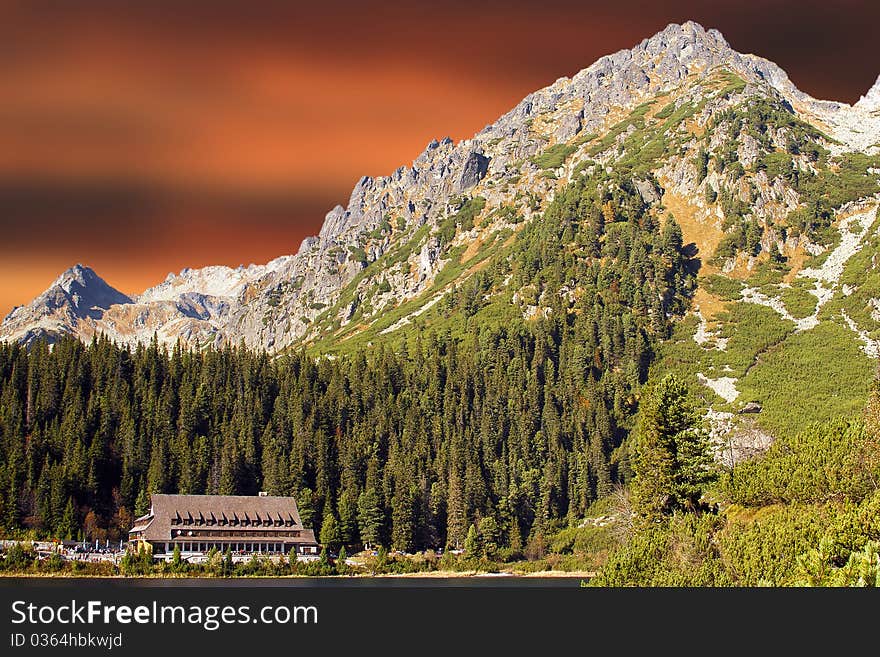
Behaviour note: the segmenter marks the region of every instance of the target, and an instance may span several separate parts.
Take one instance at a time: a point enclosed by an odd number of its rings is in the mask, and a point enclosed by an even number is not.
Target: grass
[[[839,296],[839,304],[859,327],[869,332],[874,339],[880,337],[880,323],[873,318],[872,313],[876,312],[874,306],[880,298],[880,269],[874,266],[880,252],[880,237],[875,233],[880,225],[880,219],[875,219],[862,249],[850,258],[841,277],[841,283],[855,289],[850,296]]]
[[[531,160],[535,165],[544,170],[553,170],[559,168],[577,149],[577,145],[560,143],[549,147],[542,153],[531,158]]]
[[[743,286],[740,281],[717,274],[713,274],[700,280],[700,284],[711,294],[725,301],[735,301],[740,299]]]
[[[594,132],[590,133],[583,133],[574,138],[570,143],[573,146],[577,148],[584,144],[588,143],[594,140],[598,137],[598,134]]]
[[[746,81],[731,71],[724,69],[718,73],[718,77],[723,85],[719,92],[719,96],[723,97],[738,93],[744,90],[746,86]]]
[[[692,339],[698,325],[698,319],[691,315],[677,324],[670,339],[660,345],[656,359],[650,370],[649,379],[675,372],[687,382],[694,397],[704,408],[710,406],[720,409],[727,407],[713,391],[698,381],[696,374],[700,372],[709,378],[728,377],[741,378],[763,357],[764,353],[781,343],[794,331],[794,324],[781,318],[771,308],[744,302],[728,302],[725,311],[715,314],[718,336],[727,339],[726,350],[705,349]],[[733,404],[734,408],[738,407],[739,402],[749,398],[742,394]]]
[[[758,261],[747,281],[752,287],[761,287],[767,285],[775,285],[783,282],[785,275],[790,271],[790,267],[784,263],[776,262],[770,259]]]
[[[737,385],[744,397],[760,400],[764,409],[758,418],[759,424],[776,436],[795,436],[812,422],[825,421],[840,416],[852,416],[860,412],[867,400],[868,390],[874,371],[874,364],[859,348],[850,330],[837,322],[823,321],[813,329],[792,335],[760,357],[759,361]]]
[[[814,313],[818,302],[817,297],[801,287],[792,287],[790,288],[782,288],[780,296],[786,308],[791,315],[797,319],[808,317]]]

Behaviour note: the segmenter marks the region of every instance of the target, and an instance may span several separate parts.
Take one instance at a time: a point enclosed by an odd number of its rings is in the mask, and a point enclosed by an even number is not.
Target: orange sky
[[[91,266],[112,285],[128,293],[138,292],[186,266],[262,262],[297,249],[303,237],[317,232],[325,213],[336,203],[344,203],[360,175],[385,175],[414,159],[432,138],[471,136],[536,89],[586,66],[603,54],[631,46],[670,23],[692,18],[722,31],[734,47],[776,60],[801,88],[817,96],[854,102],[880,73],[876,49],[879,12],[868,2],[669,2],[648,4],[627,1],[443,3],[443,8],[408,2],[323,2],[319,8],[283,3],[190,3],[196,9],[161,0],[121,10],[118,0],[73,3],[0,1],[0,316],[39,293],[63,270],[78,261]]]

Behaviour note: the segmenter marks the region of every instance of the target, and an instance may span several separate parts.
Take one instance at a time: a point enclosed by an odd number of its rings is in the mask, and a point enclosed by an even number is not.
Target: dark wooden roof
[[[315,541],[313,532],[303,527],[295,500],[291,497],[271,496],[178,495],[166,494],[152,494],[151,499],[151,508],[148,514],[135,520],[132,531],[143,531],[145,540],[168,541],[181,529],[183,534],[192,529],[215,529],[234,530],[243,537],[251,535],[262,536],[278,531],[300,530],[304,539]]]

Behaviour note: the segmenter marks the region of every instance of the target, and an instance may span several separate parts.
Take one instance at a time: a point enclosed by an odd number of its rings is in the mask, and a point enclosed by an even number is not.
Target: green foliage
[[[545,149],[543,152],[531,158],[532,162],[541,169],[546,170],[552,170],[562,166],[571,154],[578,148],[573,144],[558,143]]]
[[[483,549],[482,542],[475,526],[471,524],[468,530],[464,545],[465,552],[469,557],[478,559],[483,556]]]
[[[725,69],[718,72],[718,77],[724,86],[720,89],[719,94],[720,97],[726,97],[743,91],[746,86],[746,82],[739,76],[731,71]]]
[[[341,544],[341,537],[337,520],[329,505],[327,505],[323,518],[319,537],[320,543],[326,548],[334,552],[338,550]]]
[[[697,171],[697,184],[701,183],[706,177],[708,173],[709,154],[701,147],[696,157],[695,167]]]
[[[588,143],[594,140],[598,137],[598,134],[594,132],[592,133],[582,132],[569,143],[573,146],[578,147],[584,144]]]
[[[795,505],[767,507],[755,514],[736,514],[734,508],[728,512],[729,519],[724,531],[718,533],[717,542],[722,558],[733,582],[741,586],[757,586],[762,585],[789,586],[797,584],[798,556],[804,553],[819,540],[834,511],[821,506]]]
[[[847,587],[880,587],[880,543],[868,541],[862,550],[851,552],[848,556],[846,562],[842,567],[838,567],[834,560],[833,547],[827,539],[822,539],[817,549],[812,549],[798,559],[799,575],[798,585],[804,586]]]
[[[367,258],[365,250],[359,246],[349,246],[349,250],[351,254],[353,260],[362,264],[367,264]]]
[[[790,269],[786,262],[778,257],[772,257],[765,260],[761,260],[755,267],[747,282],[754,287],[761,287],[765,285],[777,284],[781,282]],[[770,254],[771,256],[778,255],[778,251]]]
[[[696,511],[702,509],[701,500],[704,487],[715,479],[707,434],[698,427],[699,417],[693,404],[689,400],[686,386],[670,374],[663,378],[642,402],[633,447],[633,473],[632,488],[635,512],[650,522],[677,511]]]
[[[676,108],[676,102],[670,102],[654,114],[654,118],[666,120],[675,112]]]
[[[740,299],[743,286],[741,282],[735,279],[716,274],[713,274],[700,280],[701,286],[711,294],[725,301],[735,301]]]
[[[725,569],[715,538],[723,523],[717,516],[706,514],[698,516],[691,514],[680,514],[651,525],[633,535],[618,549],[612,552],[607,562],[590,582],[591,586],[621,587],[626,586],[726,586],[732,584],[731,575]]]
[[[617,541],[612,534],[610,527],[586,524],[580,527],[569,527],[562,530],[552,537],[548,548],[549,554],[570,555],[576,559],[579,569],[594,570],[606,562],[609,552],[617,545]]]
[[[463,200],[454,213],[449,215],[440,222],[438,229],[438,235],[443,245],[448,245],[454,238],[458,228],[462,231],[470,231],[474,226],[474,221],[476,217],[484,208],[486,204],[486,198],[479,196]]]
[[[874,453],[875,447],[860,422],[838,420],[823,424],[814,424],[793,438],[778,438],[762,459],[743,463],[724,479],[724,492],[734,502],[750,506],[796,502],[821,502],[833,499],[861,500],[873,489],[880,473],[880,452]]]
[[[791,315],[796,318],[803,318],[812,315],[818,302],[818,297],[804,289],[800,287],[791,287],[781,289],[781,298],[786,308]]]
[[[793,437],[815,422],[824,422],[836,417],[851,417],[864,407],[874,367],[870,360],[860,349],[850,330],[836,322],[825,320],[813,329],[790,335],[772,348],[763,349],[759,360],[736,385],[745,398],[761,400],[763,407],[759,423],[773,435]]]

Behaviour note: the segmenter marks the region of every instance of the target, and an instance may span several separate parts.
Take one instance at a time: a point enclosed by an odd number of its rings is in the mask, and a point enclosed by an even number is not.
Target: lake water
[[[93,585],[124,589],[165,588],[291,588],[299,589],[370,588],[577,588],[589,578],[561,576],[547,577],[531,576],[486,575],[462,577],[390,577],[262,578],[167,578],[62,578],[28,577],[0,578],[0,589],[10,585],[27,587],[66,588]]]

